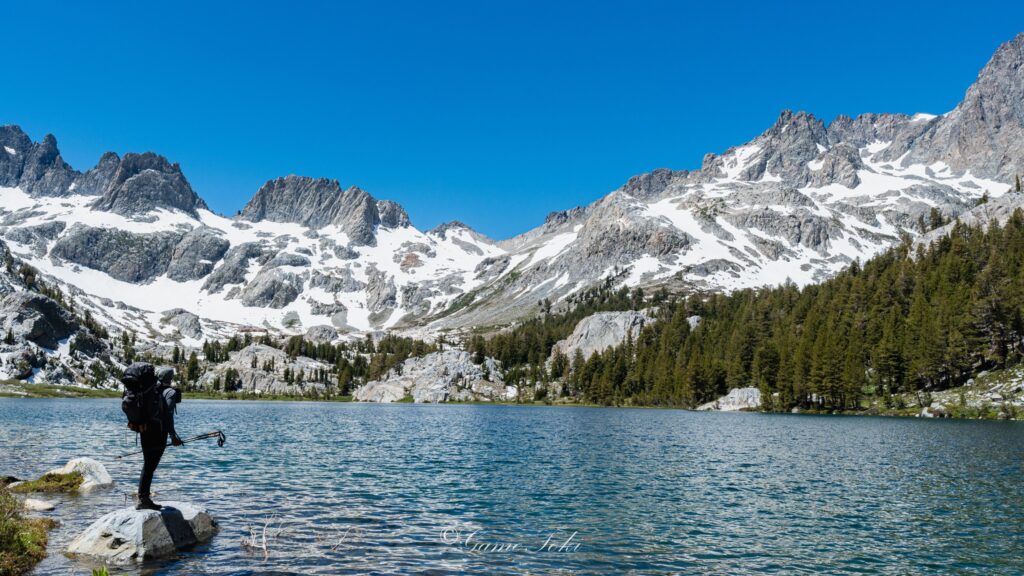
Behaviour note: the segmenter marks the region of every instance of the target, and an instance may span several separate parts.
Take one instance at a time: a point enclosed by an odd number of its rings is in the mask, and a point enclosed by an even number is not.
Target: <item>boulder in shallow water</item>
[[[113,564],[126,564],[170,556],[181,550],[209,540],[218,531],[217,523],[205,508],[185,502],[165,502],[161,511],[126,508],[114,511],[100,518],[87,528],[70,543],[67,549],[68,555],[88,557]]]
[[[24,500],[23,505],[24,510],[32,512],[47,511],[52,511],[55,507],[55,503],[48,501],[28,498]]]
[[[69,474],[73,472],[79,472],[83,477],[83,481],[77,490],[83,494],[97,488],[109,487],[113,485],[113,480],[103,464],[91,458],[76,458],[69,461],[64,467],[51,470],[46,474]]]

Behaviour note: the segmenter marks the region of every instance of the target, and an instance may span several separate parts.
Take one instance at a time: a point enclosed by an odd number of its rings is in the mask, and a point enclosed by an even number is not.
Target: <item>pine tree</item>
[[[186,365],[186,377],[189,382],[194,383],[198,380],[200,367],[196,353],[193,351],[190,355]]]

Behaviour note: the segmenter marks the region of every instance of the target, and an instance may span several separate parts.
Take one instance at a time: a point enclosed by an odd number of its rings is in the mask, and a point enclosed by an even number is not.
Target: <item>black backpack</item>
[[[122,396],[122,410],[127,417],[130,428],[137,431],[161,431],[163,422],[162,414],[164,404],[162,400],[161,391],[156,379],[153,365],[145,362],[135,362],[126,369],[121,379],[125,389]]]

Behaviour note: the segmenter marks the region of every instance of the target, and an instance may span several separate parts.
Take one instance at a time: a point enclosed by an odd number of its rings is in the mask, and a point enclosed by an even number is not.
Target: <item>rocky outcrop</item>
[[[505,385],[500,374],[500,366],[494,359],[486,358],[482,364],[473,364],[471,353],[459,350],[446,350],[408,359],[397,369],[393,370],[383,380],[367,382],[353,393],[353,400],[365,402],[400,402],[408,396],[418,403],[432,403],[454,401],[482,401],[507,400],[515,397],[516,389]]]
[[[147,213],[156,209],[177,210],[197,217],[197,209],[207,209],[205,202],[198,197],[186,179],[177,163],[171,163],[164,157],[150,152],[140,154],[128,153],[121,160],[102,196],[93,205],[94,209],[112,212],[127,216]]]
[[[175,327],[182,336],[198,340],[203,338],[202,323],[197,315],[180,308],[176,308],[163,313],[161,321]]]
[[[820,165],[811,174],[809,180],[811,185],[819,187],[835,183],[851,188],[855,188],[861,183],[857,171],[864,168],[858,149],[848,144],[838,144],[827,151],[820,160]]]
[[[732,411],[755,410],[760,408],[762,402],[760,389],[752,387],[738,388],[730,390],[728,394],[714,401],[698,406],[696,410],[703,411]]]
[[[395,202],[389,200],[377,201],[377,209],[379,216],[380,225],[389,228],[395,228],[412,226],[407,213],[401,205]]]
[[[645,312],[639,311],[624,311],[622,312],[599,312],[585,318],[578,323],[569,337],[556,343],[552,349],[552,356],[559,352],[572,359],[578,349],[585,359],[596,353],[603,352],[606,348],[616,346],[624,341],[629,337],[636,338],[644,326],[654,319]]]
[[[228,361],[217,364],[199,378],[198,385],[207,389],[212,389],[218,381],[222,388],[256,394],[277,394],[304,395],[325,390],[325,384],[315,380],[317,372],[326,373],[331,368],[327,364],[301,356],[292,359],[283,351],[266,345],[254,344],[231,353]],[[232,384],[228,382],[228,370],[237,375],[237,381]],[[285,376],[285,370],[291,375],[290,383]]]
[[[55,349],[79,329],[76,319],[64,308],[54,300],[34,292],[23,291],[9,294],[0,301],[0,327],[5,335],[9,332],[16,339],[29,341],[48,349]]]
[[[44,256],[47,252],[49,243],[59,235],[66,227],[65,223],[60,221],[52,221],[46,223],[35,225],[20,227],[12,227],[4,233],[5,237],[9,240],[17,243],[31,246],[35,256]]]
[[[115,565],[131,564],[171,556],[180,551],[207,541],[215,535],[218,529],[217,523],[204,507],[184,502],[171,501],[164,503],[161,511],[126,508],[109,513],[97,520],[71,541],[66,551],[70,556],[78,556]]]
[[[961,224],[986,228],[995,223],[1003,224],[1019,209],[1024,210],[1024,194],[1014,194],[1005,195],[982,204],[963,214],[955,221],[935,229],[916,238],[914,242],[915,248],[919,246],[926,246],[949,235],[955,225]]]
[[[181,234],[165,231],[141,234],[110,228],[98,228],[77,224],[56,241],[51,251],[52,256],[93,269],[101,271],[118,280],[133,283],[146,282],[165,273],[170,265],[175,248],[182,238]]]
[[[68,474],[77,472],[83,476],[83,481],[78,490],[79,493],[86,493],[97,489],[110,487],[115,483],[103,464],[91,458],[84,457],[70,460],[63,467],[51,470],[46,474]]]
[[[329,343],[339,338],[339,332],[334,327],[326,325],[317,325],[309,328],[305,334],[305,338],[310,341],[316,343]]]
[[[241,293],[241,301],[247,306],[266,307],[280,309],[292,302],[297,298],[302,289],[303,281],[297,274],[275,268],[261,270],[253,280],[244,287]]]
[[[250,242],[233,246],[229,249],[220,265],[216,267],[204,283],[203,290],[212,293],[218,293],[228,285],[241,284],[245,282],[251,259],[260,263],[273,254],[257,242]]]
[[[321,178],[317,179],[291,175],[266,182],[240,213],[240,218],[256,222],[266,220],[280,222],[292,222],[315,228],[338,226],[348,237],[351,242],[357,245],[367,245],[375,243],[375,226],[397,227],[409,225],[408,217],[399,205],[389,202],[378,202],[366,192],[354,186],[342,191],[338,181]]]
[[[169,278],[180,281],[198,280],[208,275],[214,268],[216,263],[224,257],[230,246],[229,242],[218,232],[208,227],[198,227],[185,234],[173,249],[166,273]]]

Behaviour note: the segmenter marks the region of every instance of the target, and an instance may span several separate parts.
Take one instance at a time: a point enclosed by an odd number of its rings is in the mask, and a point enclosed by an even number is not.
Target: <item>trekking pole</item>
[[[211,438],[217,438],[217,443],[218,447],[223,447],[226,441],[226,435],[220,430],[214,431],[187,438],[182,440],[182,444],[184,444],[200,440]],[[133,455],[142,453],[143,449],[135,451],[117,456],[116,459],[121,459]],[[174,444],[167,444],[167,446],[171,446]]]

